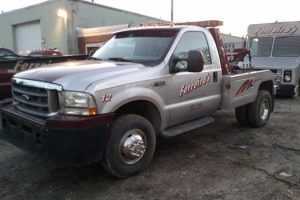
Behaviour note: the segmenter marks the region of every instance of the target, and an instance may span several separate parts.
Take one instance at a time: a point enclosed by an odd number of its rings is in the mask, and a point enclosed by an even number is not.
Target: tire
[[[299,82],[297,86],[296,87],[296,92],[294,92],[293,97],[295,98],[299,96],[300,90],[300,79]]]
[[[263,90],[259,90],[256,99],[254,103],[249,104],[248,113],[248,118],[250,126],[258,128],[266,125],[270,117],[270,115],[272,111],[273,104],[273,100],[270,93],[267,91]]]
[[[132,114],[127,114],[121,116],[117,118],[112,127],[111,131],[111,135],[108,141],[102,164],[105,170],[112,175],[119,178],[125,178],[136,174],[143,171],[150,163],[154,154],[155,150],[156,142],[156,135],[153,127],[149,121],[142,117],[138,115]]]
[[[248,108],[249,106],[247,105],[249,104],[245,105],[235,108],[235,115],[237,120],[240,125],[245,126],[249,126],[248,113]]]

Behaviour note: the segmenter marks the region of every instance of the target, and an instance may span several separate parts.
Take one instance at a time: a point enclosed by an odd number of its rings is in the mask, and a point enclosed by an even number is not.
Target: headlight
[[[285,70],[284,73],[284,81],[287,82],[291,82],[292,78],[292,70]]]
[[[288,75],[284,76],[285,83],[286,82],[290,82],[291,80],[291,76],[289,75]]]
[[[63,102],[64,102],[63,110],[64,114],[75,115],[83,115],[88,116],[95,115],[97,114],[97,110],[96,105],[94,98],[90,94],[82,92],[76,92],[66,91],[62,94],[64,94]]]

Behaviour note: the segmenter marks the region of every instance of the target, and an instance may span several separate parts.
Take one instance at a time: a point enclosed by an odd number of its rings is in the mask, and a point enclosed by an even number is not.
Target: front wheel
[[[270,93],[267,91],[263,90],[259,90],[255,102],[249,104],[248,112],[248,116],[249,124],[253,127],[262,127],[266,125],[270,117],[270,115],[272,111],[273,104],[273,100]]]
[[[119,178],[124,178],[128,177],[138,173],[144,170],[150,163],[154,154],[156,143],[156,137],[154,129],[150,122],[146,119],[138,115],[132,114],[128,114],[117,118],[112,127],[111,131],[111,135],[108,142],[104,158],[103,163],[104,168],[111,174]]]

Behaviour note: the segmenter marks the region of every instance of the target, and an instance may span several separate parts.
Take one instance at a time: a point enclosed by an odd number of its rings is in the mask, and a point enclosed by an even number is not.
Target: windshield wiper
[[[102,60],[102,59],[95,57],[90,57],[90,59],[95,60]]]
[[[112,58],[108,58],[108,60],[117,61],[129,62],[133,62],[132,61],[121,57],[110,57]]]

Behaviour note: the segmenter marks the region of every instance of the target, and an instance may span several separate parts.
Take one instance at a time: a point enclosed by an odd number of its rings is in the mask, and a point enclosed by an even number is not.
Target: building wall
[[[69,52],[78,53],[78,44],[76,43],[77,39],[76,31],[76,27],[85,28],[99,27],[116,25],[123,24],[136,24],[134,25],[145,23],[158,22],[163,20],[135,13],[113,8],[93,3],[85,1],[69,1],[69,8],[68,12],[72,15],[72,19],[73,21],[71,25],[69,23],[69,42],[68,40],[69,46]]]
[[[155,18],[135,13],[126,11],[105,6],[89,2],[84,1],[84,2],[80,1],[76,2],[76,1],[72,3],[76,8],[75,26],[83,28],[87,28],[103,26],[109,26],[123,24],[128,24],[130,23],[137,24],[155,22],[162,21],[162,20]]]
[[[231,52],[234,50],[232,49],[241,48],[245,48],[246,40],[246,39],[242,37],[234,36],[227,34],[225,34],[221,33],[221,36],[223,40],[224,46],[226,51]]]
[[[78,38],[78,43],[79,53],[82,54],[89,53],[87,52],[86,51],[86,44],[96,44],[93,46],[98,47],[101,42],[105,42],[112,38],[112,35],[110,34],[107,35],[92,36],[88,37],[82,37]]]
[[[1,26],[0,31],[0,46],[15,50],[16,48],[14,29],[15,25],[22,24],[34,21],[40,21],[41,29],[41,41],[43,41],[42,46],[44,48],[52,48],[56,47],[60,50],[64,50],[62,46],[64,38],[60,37],[63,35],[64,27],[64,21],[59,17],[57,17],[56,13],[57,9],[61,8],[65,8],[65,2],[61,0],[55,1],[50,1],[39,4],[36,6],[31,6],[23,9],[19,9],[6,13],[0,15],[0,22]]]
[[[128,29],[128,24],[119,24],[121,25],[106,26],[90,28],[77,28],[78,47],[80,55],[81,54],[88,53],[89,55],[91,50],[93,51],[99,48],[100,43],[102,44],[109,40],[113,35],[114,33],[119,31],[121,30]]]
[[[66,54],[66,53],[71,54],[78,53],[78,42],[76,32],[76,27],[88,28],[95,27],[130,23],[135,24],[154,22],[161,21],[161,20],[146,16],[97,4],[85,1],[75,0],[52,0],[38,4],[6,13],[0,15],[0,22],[1,26],[0,31],[0,47],[5,47],[16,51],[16,47],[14,35],[14,28],[16,25],[34,21],[40,21],[41,27],[41,39],[43,48],[56,48]],[[64,9],[67,13],[67,18],[65,19],[57,16],[57,9]]]

